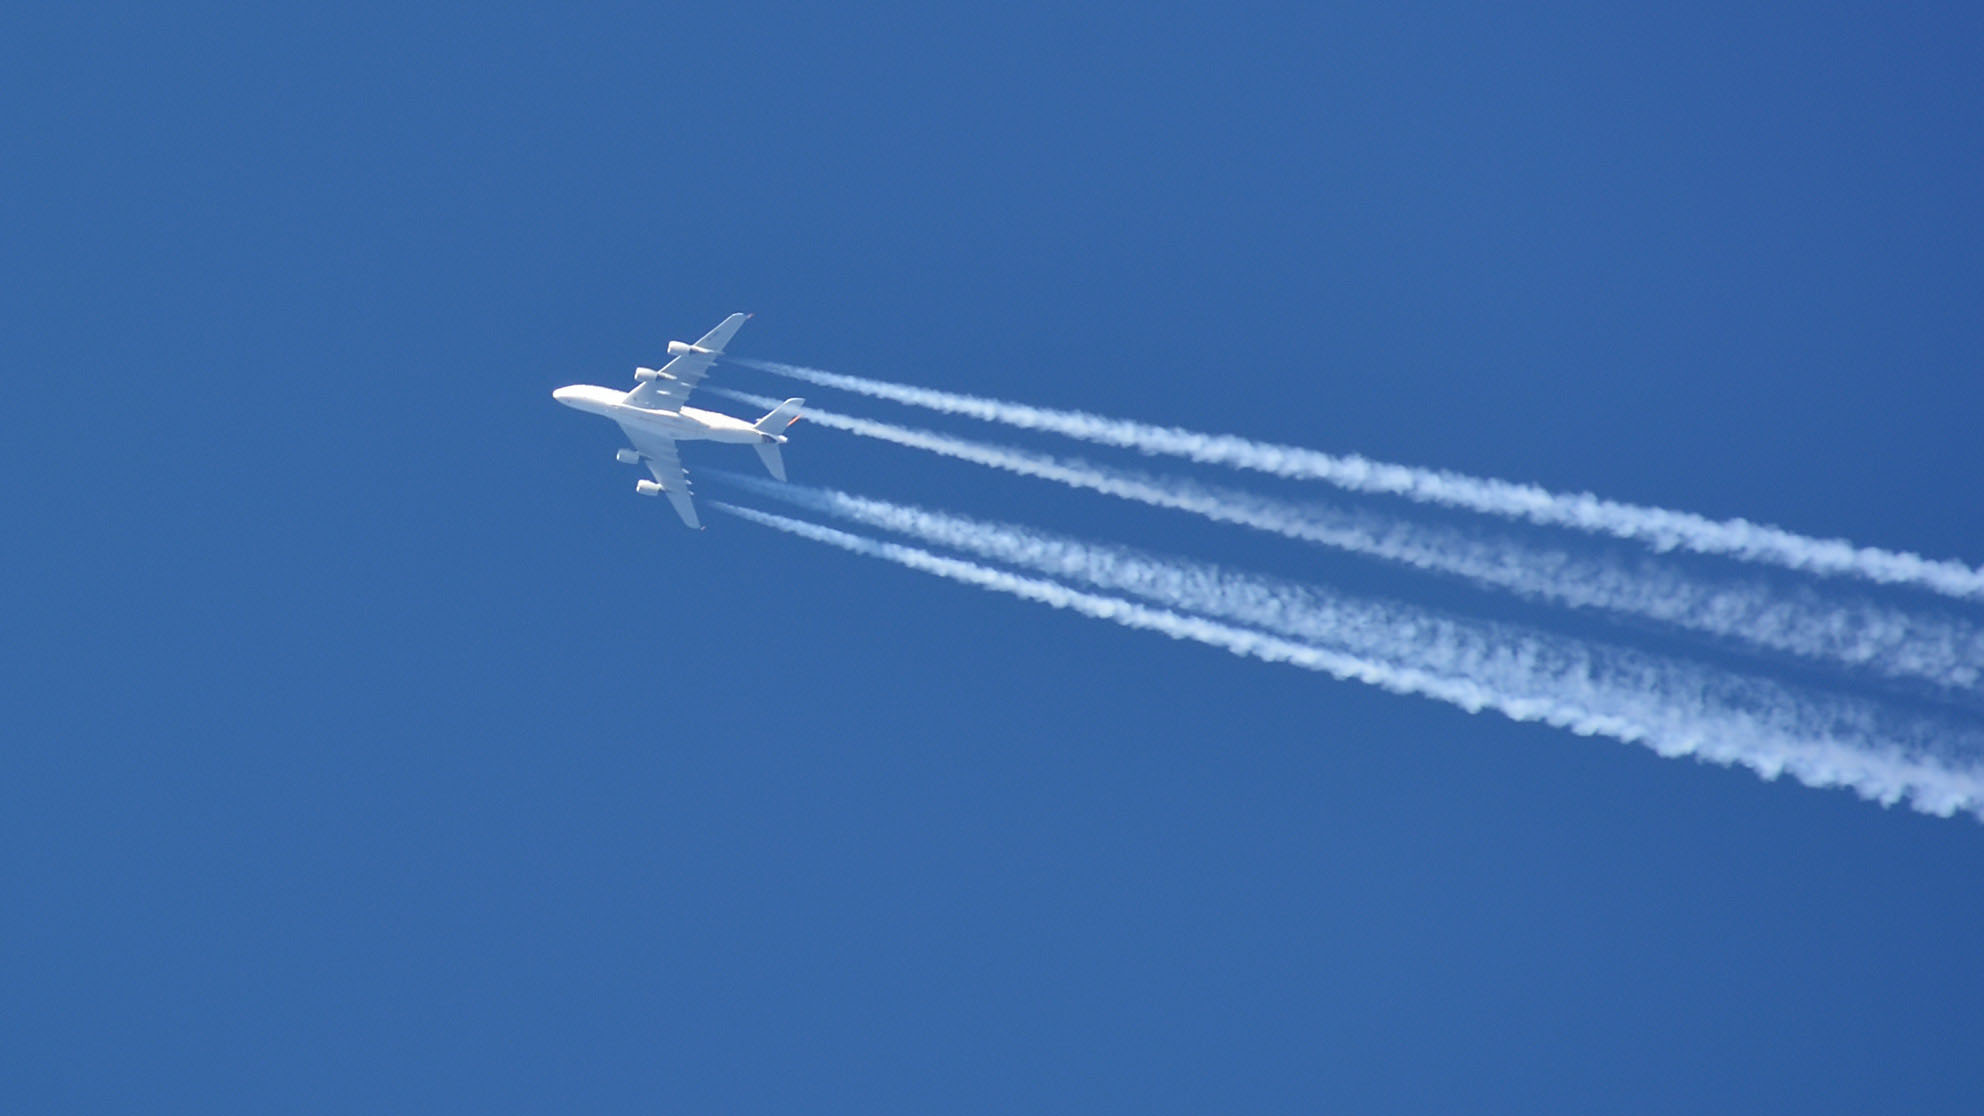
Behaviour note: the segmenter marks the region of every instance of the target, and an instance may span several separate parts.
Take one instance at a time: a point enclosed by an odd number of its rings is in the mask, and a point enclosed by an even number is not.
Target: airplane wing
[[[674,440],[655,433],[621,424],[623,430],[636,450],[641,454],[644,463],[686,525],[695,529],[701,526],[691,498],[688,476],[680,461]]]
[[[708,352],[685,352],[677,356],[661,369],[656,377],[640,382],[626,400],[629,404],[647,409],[679,410],[726,344],[749,316],[741,312],[731,315],[699,340],[694,347]]]

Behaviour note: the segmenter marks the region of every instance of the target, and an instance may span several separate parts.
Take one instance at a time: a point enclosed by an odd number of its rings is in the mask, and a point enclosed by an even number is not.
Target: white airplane
[[[625,464],[644,463],[654,479],[637,481],[636,491],[647,496],[666,494],[683,521],[692,528],[701,527],[691,499],[688,477],[677,454],[675,443],[686,439],[751,444],[775,479],[786,480],[779,446],[788,440],[783,431],[799,418],[804,399],[790,398],[755,423],[682,405],[749,314],[732,314],[693,345],[671,340],[666,351],[674,358],[661,369],[638,368],[635,388],[626,392],[594,385],[571,385],[553,391],[553,399],[570,407],[607,417],[619,424],[634,447],[617,451],[616,459]]]

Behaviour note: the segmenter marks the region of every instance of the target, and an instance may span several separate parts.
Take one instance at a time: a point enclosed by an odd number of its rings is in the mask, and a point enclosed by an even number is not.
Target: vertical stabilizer
[[[804,399],[795,397],[788,399],[755,423],[753,427],[762,433],[779,436],[783,431],[800,417]]]

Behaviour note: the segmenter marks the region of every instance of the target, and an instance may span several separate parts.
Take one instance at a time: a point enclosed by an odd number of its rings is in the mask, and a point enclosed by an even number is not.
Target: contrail
[[[1888,732],[1878,713],[1860,704],[1808,702],[1768,683],[1691,677],[1685,667],[1621,651],[1605,661],[1571,641],[1553,641],[1345,599],[1275,597],[1270,586],[1223,581],[1215,572],[1115,566],[1116,556],[1069,551],[1038,557],[1041,564],[1142,585],[1144,591],[1241,609],[1299,607],[1302,616],[1278,622],[1317,629],[1316,641],[1302,641],[1070,587],[770,513],[714,502],[718,509],[776,529],[945,578],[1270,662],[1279,662],[1450,703],[1473,713],[1489,708],[1509,717],[1645,745],[1665,757],[1687,756],[1748,767],[1769,779],[1785,772],[1813,787],[1843,786],[1884,805],[1906,800],[1916,810],[1945,817],[1962,810],[1984,820],[1984,777],[1975,764],[1938,755],[1918,731]],[[986,544],[1022,554],[1029,546],[1067,544],[1017,538]],[[1365,643],[1384,645],[1390,656],[1358,650]]]
[[[1649,560],[1632,569],[1555,550],[1536,549],[1509,540],[1485,541],[1458,531],[1316,504],[1297,504],[1244,491],[1067,460],[1030,451],[811,408],[807,416],[822,425],[1058,483],[1455,576],[1538,600],[1634,615],[1754,647],[1932,684],[1973,697],[1984,674],[1984,630],[1957,620],[1922,616],[1866,603],[1794,602],[1757,585],[1705,585]],[[719,388],[716,393],[758,406],[776,405],[766,397]]]
[[[1913,586],[1960,598],[1984,600],[1984,570],[1953,560],[1930,559],[1916,554],[1856,545],[1848,540],[1816,538],[1741,519],[1719,521],[1691,513],[1606,500],[1588,493],[1557,493],[1541,487],[1245,439],[893,383],[781,363],[726,357],[734,363],[816,384],[919,407],[1115,446],[1294,478],[1321,480],[1355,492],[1394,495],[1421,502],[1634,540],[1660,551],[1679,549],[1776,565],[1813,574],[1857,577],[1881,583]]]

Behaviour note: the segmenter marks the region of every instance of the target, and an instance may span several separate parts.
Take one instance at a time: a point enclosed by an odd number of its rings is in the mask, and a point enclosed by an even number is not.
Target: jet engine
[[[645,383],[660,378],[663,374],[658,370],[650,368],[637,368],[635,375],[636,381]]]
[[[663,487],[655,481],[644,479],[636,482],[636,492],[645,496],[655,496],[663,493]]]
[[[623,448],[616,451],[615,458],[618,462],[625,464],[637,464],[641,460],[638,452],[632,449]]]
[[[670,356],[677,356],[691,354],[718,355],[718,351],[677,340],[668,342],[667,351]]]

